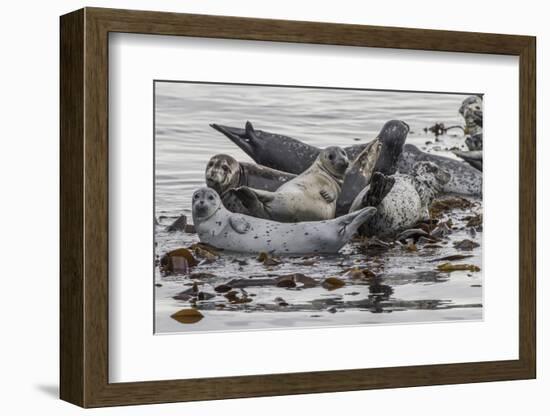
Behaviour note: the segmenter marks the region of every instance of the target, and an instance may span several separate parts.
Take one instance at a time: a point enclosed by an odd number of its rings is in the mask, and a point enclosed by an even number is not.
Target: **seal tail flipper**
[[[338,219],[341,227],[339,231],[340,235],[345,235],[347,239],[351,239],[357,232],[360,226],[362,225],[369,219],[377,213],[377,209],[373,207],[367,207],[362,209],[343,216]]]
[[[254,143],[254,138],[257,138],[257,134],[253,137],[249,136],[247,131],[240,128],[230,127],[213,123],[209,126],[223,134],[228,138],[240,148],[248,155],[254,160],[254,151],[253,147]]]
[[[374,172],[371,179],[370,187],[364,196],[362,202],[362,207],[377,207],[391,190],[395,183],[395,178],[392,176],[387,176],[383,174],[378,172]]]

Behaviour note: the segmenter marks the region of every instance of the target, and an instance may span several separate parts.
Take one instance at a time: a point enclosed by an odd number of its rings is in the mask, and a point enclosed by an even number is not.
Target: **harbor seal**
[[[466,134],[473,136],[477,134],[482,133],[483,121],[482,98],[476,95],[474,95],[467,98],[462,102],[459,112],[463,117],[465,121],[466,128],[464,129]],[[478,149],[469,149],[472,150],[480,150]]]
[[[349,163],[346,155],[342,148],[334,146],[323,149],[312,166],[300,175],[284,184],[274,192],[257,190],[247,187],[241,187],[227,191],[224,195],[224,203],[230,211],[242,213],[259,218],[264,218],[282,222],[316,221],[330,219],[335,217],[336,205],[341,189],[341,184]]]
[[[342,191],[337,202],[336,216],[342,215],[349,212],[352,203],[355,198],[369,183],[373,173],[381,173],[385,175],[393,175],[397,170],[397,163],[409,131],[409,127],[406,123],[399,121],[388,121],[383,127],[375,140],[368,143],[352,162],[346,173],[342,187]],[[347,154],[354,154],[351,151]]]
[[[291,137],[255,129],[251,122],[247,121],[244,129],[214,124],[209,125],[227,137],[253,159],[256,163],[289,173],[300,174],[310,167],[320,153],[321,149]],[[399,156],[410,127],[404,122],[397,120],[391,120],[384,125],[378,136],[382,143],[381,154],[375,170],[388,175],[395,173],[396,167],[394,162]],[[349,159],[354,160],[365,148],[370,143],[363,143],[343,148]]]
[[[274,191],[286,182],[296,177],[295,175],[275,170],[267,167],[245,162],[240,162],[228,155],[224,154],[219,154],[212,157],[207,164],[205,171],[205,178],[207,186],[217,191],[219,195],[223,195],[227,190],[243,186],[247,186],[256,189],[270,191]]]
[[[380,178],[379,187],[386,186],[385,182],[392,180],[391,189],[385,194],[378,191],[373,194],[371,189],[375,184],[375,180],[359,194],[353,203],[350,212],[355,211],[371,205],[376,205],[377,213],[368,220],[361,228],[361,232],[368,236],[376,235],[381,236],[393,235],[398,232],[412,227],[418,222],[429,218],[428,208],[432,201],[441,191],[443,187],[452,178],[449,173],[435,164],[430,162],[423,161],[415,163],[410,175],[397,174],[392,177],[386,177]]]
[[[411,174],[414,166],[416,162],[425,161],[434,163],[446,171],[451,174],[451,179],[442,187],[442,192],[456,194],[474,196],[478,196],[482,195],[482,172],[461,161],[442,156],[427,153],[422,151],[412,144],[405,144],[400,158],[398,162],[398,172],[404,174]]]
[[[194,224],[200,241],[221,249],[232,251],[251,253],[266,252],[274,254],[299,254],[336,253],[351,239],[361,224],[377,212],[375,208],[371,207],[334,219],[326,221],[291,223],[281,223],[240,214],[232,213],[225,209],[218,194],[212,189],[204,187],[194,192],[192,199],[192,211]]]

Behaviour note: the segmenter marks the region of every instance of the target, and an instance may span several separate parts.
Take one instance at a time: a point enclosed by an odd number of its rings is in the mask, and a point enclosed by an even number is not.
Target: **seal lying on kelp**
[[[204,187],[194,192],[192,199],[192,211],[194,223],[200,241],[222,249],[234,251],[251,253],[266,252],[276,254],[298,254],[335,253],[351,239],[361,225],[376,212],[375,208],[369,207],[332,220],[324,221],[292,223],[283,223],[251,217],[246,215],[233,213],[225,209],[218,194],[212,189]]]
[[[416,163],[409,175],[397,174],[392,177],[386,177],[380,174],[373,176],[372,183],[359,194],[352,205],[350,212],[370,206],[376,206],[377,213],[366,222],[361,228],[361,232],[368,236],[377,235],[382,236],[394,234],[405,229],[410,228],[420,221],[429,218],[428,208],[432,201],[441,191],[451,178],[449,173],[434,163],[424,161]],[[390,192],[372,192],[373,187],[383,188],[387,187],[389,182]]]

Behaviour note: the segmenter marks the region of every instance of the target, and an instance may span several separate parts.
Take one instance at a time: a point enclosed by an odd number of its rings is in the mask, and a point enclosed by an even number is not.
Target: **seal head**
[[[195,225],[212,217],[222,206],[221,200],[217,192],[209,188],[201,188],[194,192],[192,199],[192,212],[194,223]]]
[[[342,148],[335,146],[331,146],[322,150],[318,158],[321,168],[327,172],[331,176],[340,181],[343,180],[344,176],[349,165],[349,161],[347,156],[345,152]]]
[[[225,154],[219,154],[212,157],[207,164],[205,171],[205,177],[207,186],[217,191],[220,195],[228,189],[239,186],[240,166],[237,160],[230,156]]]

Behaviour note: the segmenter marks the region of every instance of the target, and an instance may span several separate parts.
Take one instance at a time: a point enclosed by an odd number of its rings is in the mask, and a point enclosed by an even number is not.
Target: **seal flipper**
[[[334,202],[336,198],[335,197],[331,192],[324,189],[322,189],[321,191],[320,189],[320,194],[325,201],[330,204],[330,203]]]
[[[348,214],[343,216],[336,219],[341,227],[338,232],[341,235],[345,235],[347,239],[351,239],[357,232],[360,226],[362,225],[369,219],[377,213],[377,209],[373,207],[367,207],[362,209]]]
[[[229,223],[231,227],[232,227],[234,231],[240,234],[244,234],[250,230],[251,228],[251,224],[244,217],[238,216],[231,216],[229,219]]]
[[[363,197],[362,204],[363,207],[377,207],[391,190],[395,183],[395,178],[392,176],[387,176],[379,172],[375,172],[372,176],[369,190],[366,193]]]
[[[254,151],[253,146],[254,145],[253,140],[248,134],[247,131],[240,128],[229,127],[213,123],[209,126],[222,133],[240,148],[248,155],[253,159],[255,159]],[[253,136],[257,138],[257,135]]]
[[[254,190],[247,187],[241,187],[229,190],[224,193],[223,200],[228,210],[253,216],[259,218],[263,218],[270,219],[271,217],[267,211],[264,204],[271,202],[274,198],[273,193],[266,191]]]

